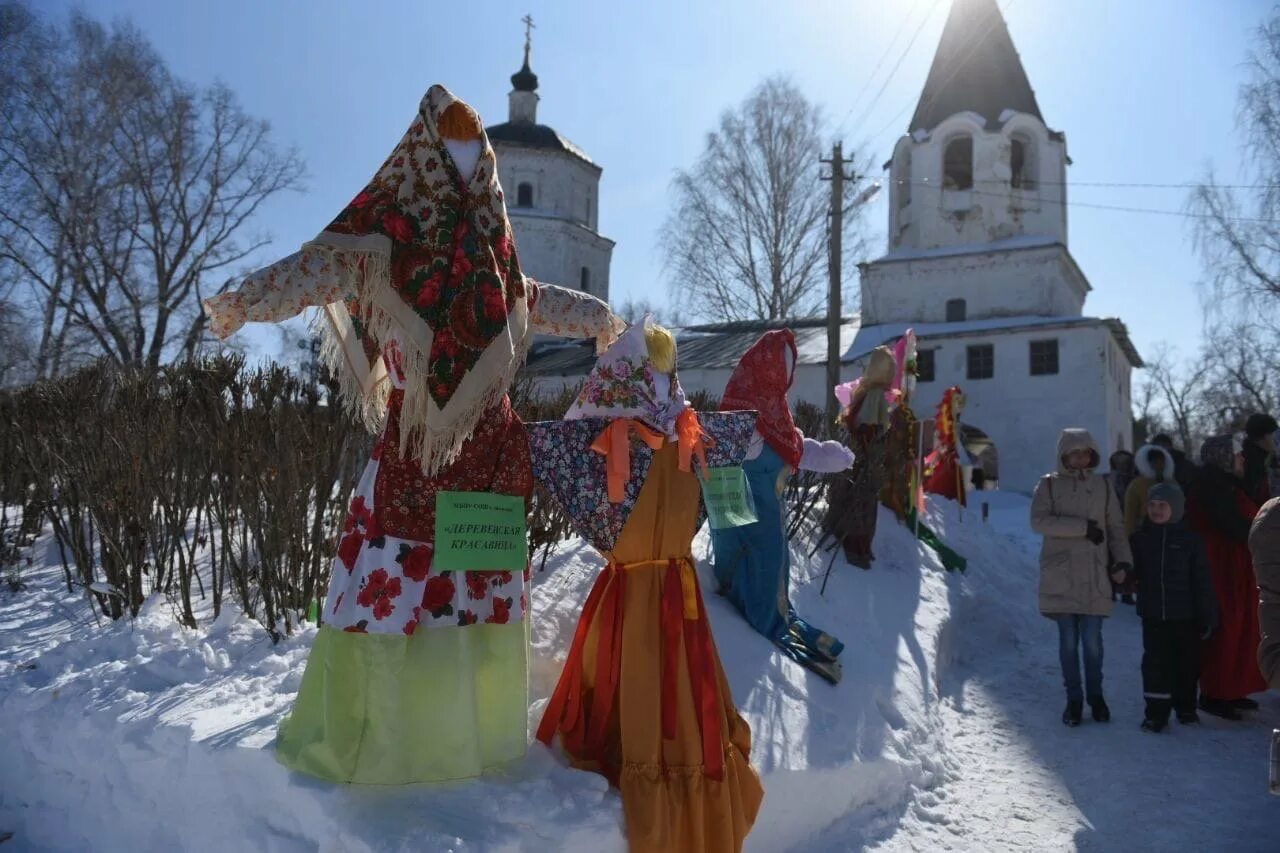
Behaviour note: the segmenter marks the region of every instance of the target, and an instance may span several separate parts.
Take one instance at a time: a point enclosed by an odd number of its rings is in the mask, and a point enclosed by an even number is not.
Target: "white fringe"
[[[508,335],[492,341],[475,366],[463,378],[453,398],[443,411],[431,397],[428,382],[433,332],[391,288],[389,254],[378,250],[328,248],[330,252],[341,252],[353,279],[347,291],[359,293],[359,313],[366,321],[365,331],[380,351],[394,337],[401,349],[406,380],[400,419],[400,454],[418,459],[426,475],[433,476],[456,459],[482,416],[503,399],[525,358],[532,338],[528,333],[528,307],[518,299],[508,319]],[[354,417],[375,433],[383,428],[392,386],[388,376],[378,380],[378,366],[369,364],[343,304],[321,321],[321,361],[339,378],[341,399]],[[459,409],[455,404],[469,394],[475,396]],[[358,280],[361,259],[365,270],[363,281]],[[511,349],[504,352],[504,344],[509,338]],[[332,320],[335,312],[342,321]]]

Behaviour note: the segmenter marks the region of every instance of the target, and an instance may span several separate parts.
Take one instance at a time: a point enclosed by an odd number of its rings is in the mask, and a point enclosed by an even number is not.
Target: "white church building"
[[[610,264],[614,242],[598,232],[598,204],[601,167],[592,162],[586,153],[549,126],[537,123],[538,79],[530,67],[530,44],[527,36],[523,67],[511,77],[508,121],[485,129],[497,157],[499,180],[506,194],[507,210],[514,232],[524,273],[533,279],[581,290],[608,301]]]
[[[1066,170],[1070,162],[1065,135],[1047,126],[995,0],[955,0],[914,116],[889,161],[890,187],[887,255],[861,266],[861,326],[845,358],[847,375],[856,376],[872,348],[896,341],[907,328],[914,328],[919,340],[919,383],[913,408],[922,419],[930,418],[947,387],[960,385],[968,401],[960,420],[986,434],[997,449],[1000,487],[1027,492],[1053,464],[1057,436],[1063,427],[1087,427],[1097,438],[1104,462],[1115,449],[1132,449],[1131,371],[1143,364],[1120,320],[1084,316],[1091,285],[1069,250]]]
[[[885,165],[890,177],[887,253],[860,267],[861,315],[844,321],[841,339],[843,379],[857,377],[874,347],[894,343],[910,328],[919,337],[919,382],[913,407],[920,418],[930,422],[946,388],[959,385],[968,400],[962,415],[970,449],[1004,490],[1027,491],[1053,466],[1057,437],[1063,427],[1087,427],[1097,439],[1104,462],[1117,449],[1132,449],[1131,372],[1143,364],[1120,320],[1085,316],[1084,307],[1091,285],[1069,250],[1066,169],[1070,165],[1065,136],[1046,123],[995,0],[955,0],[913,118]],[[513,78],[511,121],[489,131],[499,152],[503,187],[518,186],[518,203],[510,210],[529,275],[572,284],[580,268],[586,289],[607,300],[608,262],[612,242],[595,233],[595,188],[601,170],[552,130],[533,123],[537,84],[527,65]],[[684,389],[719,397],[740,357],[765,329],[786,325],[796,332],[800,352],[791,399],[824,408],[827,400],[825,318],[724,323],[676,329]],[[545,394],[580,384],[596,360],[590,343],[549,345],[531,355],[525,372]]]

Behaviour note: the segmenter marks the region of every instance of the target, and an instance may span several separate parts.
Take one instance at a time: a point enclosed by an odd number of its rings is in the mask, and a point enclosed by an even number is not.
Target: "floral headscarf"
[[[482,150],[473,174],[461,175],[438,130],[438,119],[459,99],[437,84],[423,96],[416,119],[370,182],[306,249],[345,269],[350,274],[345,301],[326,306],[325,357],[343,381],[343,396],[372,423],[384,412],[387,389],[378,355],[391,340],[399,342],[406,379],[401,415],[402,451],[417,457],[429,475],[454,459],[484,413],[501,399],[522,362],[529,343],[527,295],[499,182],[494,151],[482,134]]]
[[[767,332],[745,353],[729,379],[720,406],[721,411],[754,410],[758,412],[756,428],[769,446],[792,468],[798,468],[803,451],[803,436],[795,424],[786,395],[793,381],[797,353],[794,335],[789,328]]]
[[[600,358],[565,416],[566,420],[594,417],[621,418],[635,418],[668,436],[675,435],[676,418],[689,406],[675,372],[669,375],[656,369],[651,362],[646,341],[645,331],[652,321],[647,314],[644,320],[631,326]]]
[[[1242,452],[1243,446],[1243,434],[1226,434],[1210,437],[1201,444],[1200,455],[1202,464],[1208,467],[1214,468],[1226,473],[1234,473],[1235,456]]]

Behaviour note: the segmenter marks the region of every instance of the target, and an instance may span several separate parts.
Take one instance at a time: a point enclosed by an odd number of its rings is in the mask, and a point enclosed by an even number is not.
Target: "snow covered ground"
[[[824,598],[818,594],[827,561],[797,544],[794,600],[801,615],[846,641],[844,682],[833,688],[778,654],[721,600],[708,597],[715,636],[737,700],[753,729],[753,762],[763,775],[767,799],[747,847],[753,851],[1162,849],[1280,850],[1280,800],[1266,795],[1266,735],[1280,723],[1280,701],[1272,694],[1251,722],[1231,724],[1216,720],[1155,736],[1141,734],[1140,630],[1132,611],[1122,607],[1106,627],[1108,691],[1116,721],[1067,731],[1058,720],[1063,702],[1052,625],[1035,613],[1036,541],[1027,530],[1027,499],[990,492],[991,522],[935,504],[929,521],[971,563],[967,576],[950,575],[887,514],[882,516],[876,568],[864,573],[837,560]],[[620,803],[600,777],[567,769],[559,757],[535,743],[524,762],[470,783],[385,789],[336,787],[290,773],[275,762],[270,744],[299,684],[311,637],[308,631],[273,647],[259,626],[231,612],[196,632],[179,628],[163,600],[151,601],[136,622],[98,625],[81,597],[66,595],[47,540],[40,541],[26,592],[0,591],[0,832],[15,833],[2,850],[625,851]],[[535,579],[532,726],[540,716],[598,563],[588,549],[577,543],[561,551]]]

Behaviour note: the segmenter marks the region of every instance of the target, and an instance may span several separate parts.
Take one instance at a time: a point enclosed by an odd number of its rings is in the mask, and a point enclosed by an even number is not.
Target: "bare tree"
[[[1211,170],[1203,183],[1192,192],[1190,210],[1199,216],[1196,233],[1197,243],[1216,294],[1239,307],[1263,307],[1270,312],[1280,306],[1280,201],[1280,5],[1276,5],[1268,18],[1256,31],[1255,46],[1247,61],[1249,76],[1238,93],[1238,120],[1243,137],[1244,177],[1253,183],[1243,188],[1221,184]]]
[[[819,160],[823,152],[823,113],[786,78],[775,77],[765,80],[740,106],[722,115],[717,129],[708,134],[703,152],[691,170],[678,172],[673,183],[674,205],[662,232],[673,302],[711,320],[773,319],[814,315],[824,312],[827,273],[829,188],[819,180]],[[848,256],[859,253],[860,211],[856,209],[846,216]]]
[[[1202,415],[1214,429],[1241,429],[1249,415],[1258,412],[1274,413],[1280,403],[1280,331],[1264,317],[1230,323],[1218,323],[1208,331],[1202,357],[1206,379],[1200,395]]]
[[[1149,407],[1152,396],[1158,400],[1166,416],[1170,419],[1183,447],[1190,452],[1203,432],[1200,418],[1202,393],[1206,386],[1208,374],[1207,368],[1203,363],[1179,365],[1174,350],[1166,344],[1158,344],[1146,365],[1145,388],[1139,392],[1140,399],[1147,398]]]
[[[21,5],[0,5],[0,44],[14,61],[2,79],[6,91],[0,112],[0,263],[27,287],[41,315],[37,362],[40,375],[55,375],[68,367],[68,356],[85,350],[125,365],[155,367],[174,355],[195,350],[205,326],[198,299],[226,284],[239,264],[267,240],[246,235],[247,224],[267,198],[299,185],[303,166],[294,151],[280,152],[270,142],[268,125],[243,113],[231,91],[218,84],[199,91],[174,78],[139,31],[123,23],[108,30],[80,13],[72,14],[65,28],[41,22]]]
[[[639,321],[647,314],[652,315],[655,322],[669,326],[677,326],[681,324],[681,318],[678,311],[669,305],[658,306],[646,298],[635,299],[629,298],[618,305],[612,307],[616,315],[630,324]]]

